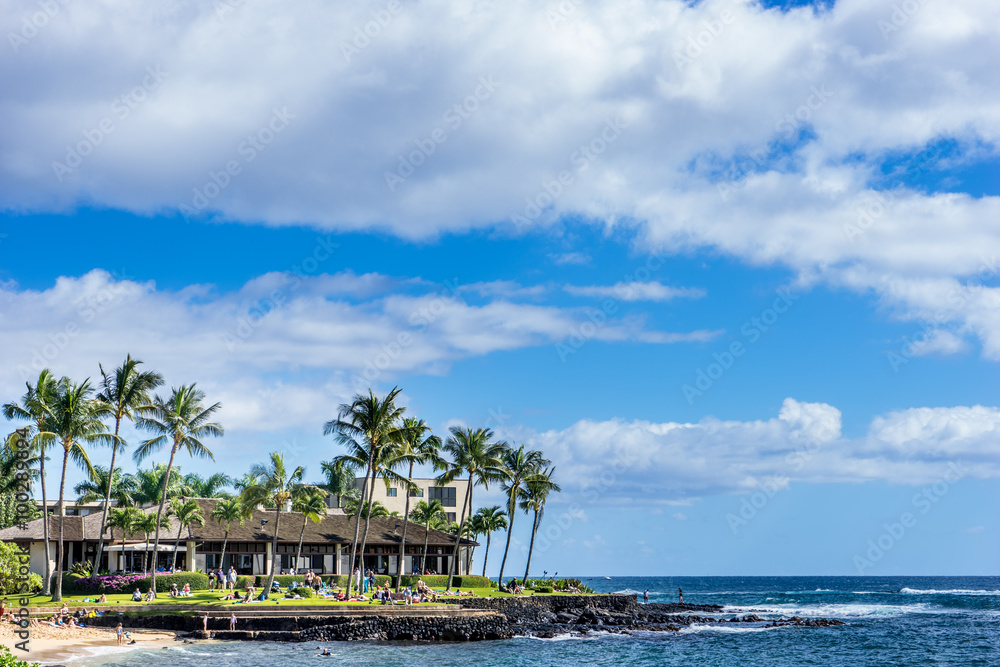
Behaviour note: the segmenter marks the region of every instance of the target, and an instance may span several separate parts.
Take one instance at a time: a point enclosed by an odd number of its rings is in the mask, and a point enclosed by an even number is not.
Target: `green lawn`
[[[107,596],[107,606],[118,608],[124,611],[130,607],[153,606],[161,606],[173,609],[181,609],[188,606],[199,606],[252,608],[260,606],[273,606],[276,600],[279,606],[368,606],[369,602],[340,602],[319,598],[312,598],[296,600],[283,599],[284,593],[274,595],[267,601],[250,605],[236,604],[232,601],[220,601],[221,593],[205,591],[194,591],[191,597],[171,597],[165,593],[160,593],[154,602],[133,602],[130,594],[116,594]],[[96,597],[92,595],[64,595],[64,602],[71,608],[85,606],[92,607],[96,605]],[[63,602],[53,602],[50,597],[34,596],[31,603],[31,607],[60,607]],[[477,597],[511,597],[508,593],[499,592],[493,588],[472,588]],[[453,599],[450,595],[440,599]],[[565,595],[565,593],[553,593],[552,595]],[[461,589],[465,592],[471,589]]]

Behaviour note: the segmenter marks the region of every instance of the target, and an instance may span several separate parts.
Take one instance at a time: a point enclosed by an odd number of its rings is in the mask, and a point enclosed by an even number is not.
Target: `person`
[[[355,583],[354,589],[360,589],[361,585],[360,570],[356,566],[353,572],[353,576]]]
[[[683,592],[681,588],[681,587],[678,588],[679,599],[679,603],[683,605]]]
[[[151,585],[146,595],[146,600],[150,602],[154,601],[156,598],[156,593],[154,587]]]
[[[234,611],[231,614],[229,628],[230,626],[230,631],[235,631],[236,629],[237,622],[237,618]]]
[[[172,584],[168,594],[171,597],[177,597],[178,595],[178,590],[176,582]]]
[[[122,623],[119,622],[116,628],[117,644],[120,646],[124,644],[124,632]]]
[[[107,603],[107,596],[103,592],[98,601],[99,604],[103,604]]]
[[[142,595],[138,587],[137,587],[134,592],[132,596],[132,601],[137,602],[143,601],[142,600]]]
[[[237,579],[237,573],[234,567],[231,565],[229,573],[229,580],[230,588],[235,591]]]
[[[644,604],[648,604],[649,602],[649,590],[645,588],[644,597]]]
[[[216,583],[216,573],[214,569],[209,571],[209,592],[214,592],[215,587]]]
[[[203,625],[203,630],[206,634],[208,631],[208,614],[204,613],[202,617]]]
[[[315,655],[318,657],[321,656],[331,656],[332,654],[329,650],[328,648],[324,648],[322,652]]]
[[[9,598],[5,597],[0,601],[0,618],[4,615],[6,608],[8,604],[8,599]]]
[[[182,591],[184,597],[190,597],[191,595],[191,591],[189,582],[185,582]]]

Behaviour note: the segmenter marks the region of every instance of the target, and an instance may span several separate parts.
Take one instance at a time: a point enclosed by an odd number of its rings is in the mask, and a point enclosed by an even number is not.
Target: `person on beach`
[[[678,590],[679,598],[679,603],[682,604],[683,604],[683,592],[681,588],[679,586]]]
[[[355,582],[355,590],[359,589],[361,585],[360,571],[358,567],[355,567],[353,575]]]
[[[236,629],[237,622],[237,618],[234,611],[231,614],[229,628],[230,626],[230,631],[235,631]]]
[[[206,613],[202,615],[203,625],[203,630],[206,634],[208,631],[208,614]]]
[[[644,593],[644,604],[648,604],[649,602],[649,592],[647,588]]]
[[[122,646],[124,643],[124,632],[122,624],[119,622],[116,628],[117,645]]]

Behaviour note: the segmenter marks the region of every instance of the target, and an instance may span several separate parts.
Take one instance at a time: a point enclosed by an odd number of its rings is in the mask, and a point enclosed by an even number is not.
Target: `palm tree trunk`
[[[470,473],[468,488],[466,497],[463,501],[462,511],[460,516],[459,525],[459,529],[457,533],[453,552],[452,563],[453,567],[449,567],[449,574],[447,584],[446,591],[450,591],[454,575],[459,567],[459,549],[466,512],[467,506],[471,506],[472,497],[472,493],[474,482],[472,474]]]
[[[157,513],[153,555],[153,563],[151,569],[151,584],[154,590],[156,582],[156,563],[160,533],[160,524],[167,493],[173,462],[179,445],[179,441],[175,440],[171,453],[166,472],[164,477],[160,501]]]
[[[429,527],[432,517],[428,516],[427,522],[425,528],[425,539],[423,553],[421,560],[421,573],[426,572],[426,558],[428,549]]]
[[[406,496],[404,514],[404,521],[403,523],[399,557],[397,565],[397,573],[395,587],[397,594],[401,587],[401,577],[403,572],[405,561],[405,543],[407,530],[410,500],[409,488],[405,489]],[[411,461],[409,468],[408,480],[412,479],[413,473],[413,464]]]
[[[226,550],[228,539],[228,535],[230,531],[230,524],[227,524],[227,529],[224,535],[224,539],[221,556],[220,555],[219,567],[222,568],[224,567],[224,558]]]
[[[116,423],[115,432],[116,440],[113,444],[108,480],[101,524],[101,530],[99,537],[96,554],[92,562],[91,573],[92,577],[96,579],[98,575],[99,566],[102,556],[104,541],[104,534],[107,529],[107,524],[113,476],[115,465],[117,450],[117,438],[119,434],[120,424],[120,419],[116,417]],[[110,569],[110,554],[109,556],[109,571]]]
[[[179,547],[179,542],[183,526],[179,524],[177,537],[175,541],[175,548],[173,554],[172,562],[171,566],[171,570],[174,570],[176,565],[176,560]]]
[[[306,527],[308,519],[308,517],[304,512],[303,517],[303,522],[298,543],[298,546],[296,554],[296,558],[293,564],[293,568],[297,571],[298,567],[298,563],[301,556],[302,547],[304,535],[304,531]]]
[[[149,564],[149,534],[144,532],[145,538],[145,543],[144,548],[142,565],[143,573],[144,575],[147,571],[147,568]],[[154,582],[154,586],[150,586],[155,589],[155,579]]]
[[[538,525],[538,511],[535,510],[533,523],[526,566],[524,578],[522,582],[522,586],[525,586],[528,579],[533,548],[534,541]]]
[[[69,455],[69,448],[64,447],[64,459],[62,467],[62,472],[58,505],[59,511],[59,531],[58,536],[56,582],[55,590],[52,596],[53,601],[62,601],[62,581],[64,550],[64,521],[65,517],[64,498],[64,487]]]
[[[51,592],[51,579],[52,577],[50,559],[49,518],[47,503],[44,465],[45,455],[45,446],[41,439],[39,439],[40,464],[40,477],[43,505],[43,529],[44,551],[44,572],[45,578],[43,592],[47,597]]]
[[[274,534],[272,542],[272,556],[270,564],[270,572],[264,592],[265,598],[269,597],[276,572],[275,564],[277,556],[278,529],[282,512],[280,504],[276,504],[276,513]]]
[[[372,479],[372,483],[370,487],[368,505],[366,513],[365,528],[360,544],[361,575],[363,580],[365,575],[364,560],[364,550],[369,529],[370,523],[370,518],[373,501],[375,478],[374,472],[373,470]]]
[[[347,597],[350,598],[354,582],[353,572],[354,566],[354,562],[357,552],[361,516],[361,505],[359,505],[355,523],[355,531],[350,554],[349,565],[347,574],[348,576]],[[366,472],[359,503],[362,503],[367,490],[369,478],[371,471],[371,457],[369,457],[369,463]]]
[[[486,573],[488,558],[488,554],[490,545],[491,537],[491,532],[487,531],[487,543],[486,548],[484,554],[483,575],[484,579],[486,577]]]
[[[498,580],[502,586],[503,580],[503,575],[510,545],[514,520],[516,513],[516,506],[512,507],[514,503],[508,502],[508,508],[509,522],[504,553],[501,564]],[[511,486],[512,490],[517,487]]]

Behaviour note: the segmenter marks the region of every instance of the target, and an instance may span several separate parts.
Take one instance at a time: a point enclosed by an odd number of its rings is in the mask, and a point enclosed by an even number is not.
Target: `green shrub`
[[[28,663],[17,658],[10,650],[7,646],[0,645],[0,667],[23,667],[27,666],[32,667],[39,667],[39,663]]]
[[[533,590],[537,593],[549,594],[554,592],[552,586],[536,586]]]
[[[172,575],[168,574],[157,574],[156,579],[156,589],[157,593],[165,593],[170,591],[172,585],[176,584],[179,590],[182,589],[185,583],[189,584],[191,590],[207,590],[209,586],[208,577],[204,573],[198,572],[180,572]],[[146,577],[136,583],[145,592],[151,584],[151,577]]]
[[[88,561],[76,561],[72,566],[70,572],[77,575],[84,576],[89,576],[91,573],[91,563]]]
[[[443,588],[447,586],[448,579],[448,575],[404,575],[401,582],[403,586],[415,586],[418,579],[422,579],[427,586],[434,588]],[[452,580],[452,586],[455,588],[488,588],[492,585],[490,580],[486,577],[471,575],[466,575],[462,576],[454,576]]]
[[[302,597],[303,598],[314,598],[314,590],[308,587],[302,586],[293,590],[293,593]]]

